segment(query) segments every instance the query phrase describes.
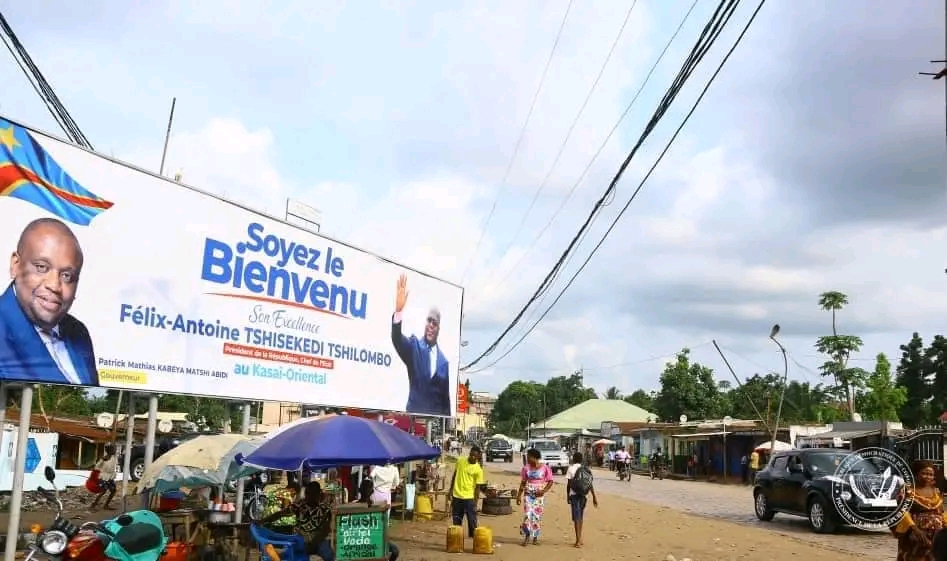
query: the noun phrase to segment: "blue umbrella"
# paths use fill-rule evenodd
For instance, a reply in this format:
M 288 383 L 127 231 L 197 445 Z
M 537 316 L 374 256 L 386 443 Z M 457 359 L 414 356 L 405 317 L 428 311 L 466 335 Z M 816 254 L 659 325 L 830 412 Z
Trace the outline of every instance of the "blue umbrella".
M 296 425 L 269 438 L 253 452 L 244 458 L 245 463 L 265 469 L 297 471 L 305 467 L 316 468 L 350 465 L 377 465 L 401 463 L 414 460 L 432 459 L 440 456 L 441 452 L 420 439 L 386 423 L 344 415 L 318 419 Z

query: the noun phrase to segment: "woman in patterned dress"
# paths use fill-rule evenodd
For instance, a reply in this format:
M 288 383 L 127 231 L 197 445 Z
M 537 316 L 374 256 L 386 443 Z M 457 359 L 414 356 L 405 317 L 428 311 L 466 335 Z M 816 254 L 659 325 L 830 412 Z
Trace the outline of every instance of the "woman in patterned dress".
M 517 497 L 517 504 L 522 504 L 524 513 L 521 531 L 524 537 L 523 546 L 527 545 L 531 539 L 534 545 L 538 545 L 544 509 L 544 496 L 552 486 L 554 482 L 553 474 L 549 466 L 541 462 L 541 455 L 538 450 L 531 448 L 526 452 L 526 464 L 521 471 L 521 483 Z
M 929 462 L 918 462 L 914 467 L 916 485 L 905 491 L 912 502 L 910 509 L 892 529 L 895 536 L 898 540 L 898 550 L 897 561 L 936 561 L 932 548 L 934 541 L 945 525 L 944 503 L 943 498 L 936 485 L 935 466 Z

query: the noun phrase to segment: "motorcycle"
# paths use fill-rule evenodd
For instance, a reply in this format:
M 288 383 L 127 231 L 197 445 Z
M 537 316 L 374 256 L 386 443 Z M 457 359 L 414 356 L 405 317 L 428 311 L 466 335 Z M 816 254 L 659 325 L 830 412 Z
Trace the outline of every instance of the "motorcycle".
M 263 518 L 263 514 L 266 509 L 269 500 L 263 491 L 263 485 L 254 483 L 247 486 L 245 484 L 244 497 L 244 512 L 249 521 L 254 522 L 258 522 Z
M 44 471 L 45 478 L 53 486 L 51 491 L 38 486 L 38 492 L 57 508 L 53 523 L 48 528 L 36 531 L 36 539 L 30 546 L 25 561 L 31 561 L 38 556 L 44 556 L 52 560 L 93 561 L 157 561 L 164 553 L 168 542 L 160 518 L 149 510 L 133 511 L 103 522 L 87 522 L 79 526 L 63 517 L 63 505 L 55 484 L 55 471 L 48 465 Z
M 666 468 L 665 463 L 663 459 L 656 459 L 649 462 L 649 466 L 650 476 L 652 480 L 656 478 L 662 481 L 666 473 Z
M 629 463 L 626 461 L 619 461 L 617 467 L 618 476 L 620 481 L 630 480 L 631 476 Z

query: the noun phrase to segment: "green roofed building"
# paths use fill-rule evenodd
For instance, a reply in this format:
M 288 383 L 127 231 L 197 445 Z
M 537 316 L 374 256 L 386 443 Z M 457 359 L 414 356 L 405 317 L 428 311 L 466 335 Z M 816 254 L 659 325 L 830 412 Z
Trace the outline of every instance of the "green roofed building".
M 622 400 L 612 399 L 590 399 L 584 402 L 550 417 L 543 421 L 536 422 L 530 426 L 530 433 L 532 437 L 549 436 L 547 437 L 594 436 L 599 435 L 602 423 L 608 421 L 618 423 L 625 423 L 638 422 L 643 423 L 652 422 L 657 418 L 654 414 Z

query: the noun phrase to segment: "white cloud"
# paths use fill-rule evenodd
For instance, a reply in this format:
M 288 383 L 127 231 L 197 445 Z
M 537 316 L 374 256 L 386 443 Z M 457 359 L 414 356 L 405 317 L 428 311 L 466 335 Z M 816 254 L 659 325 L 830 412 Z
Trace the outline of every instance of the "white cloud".
M 391 7 L 290 3 L 266 11 L 249 2 L 187 4 L 176 0 L 133 8 L 67 14 L 32 10 L 25 4 L 10 16 L 70 109 L 102 150 L 153 170 L 158 165 L 169 98 L 180 98 L 165 174 L 183 170 L 184 182 L 282 217 L 286 197 L 297 198 L 323 211 L 323 232 L 448 280 L 459 281 L 481 236 L 481 226 L 495 199 L 498 207 L 469 270 L 466 298 L 467 360 L 486 347 L 525 302 L 568 242 L 640 130 L 702 25 L 701 5 L 630 114 L 564 212 L 535 247 L 529 247 L 615 123 L 687 6 L 639 0 L 620 44 L 551 178 L 515 244 L 504 252 L 546 173 L 631 4 L 611 2 L 575 3 L 507 184 L 500 184 L 567 3 L 468 3 L 455 10 L 432 2 Z M 747 64 L 730 67 L 603 248 L 553 312 L 508 359 L 477 374 L 473 382 L 498 391 L 513 377 L 542 378 L 583 368 L 596 389 L 654 387 L 664 357 L 685 345 L 696 346 L 694 358 L 724 370 L 708 339 L 717 338 L 768 368 L 782 368 L 766 336 L 772 323 L 782 324 L 788 346 L 814 369 L 810 335 L 794 337 L 805 326 L 829 324 L 816 304 L 817 293 L 834 288 L 848 293 L 852 303 L 840 316 L 841 324 L 871 327 L 865 351 L 895 353 L 913 329 L 934 331 L 947 310 L 941 250 L 946 233 L 892 226 L 807 230 L 808 214 L 820 209 L 787 205 L 778 170 L 763 165 L 752 133 L 774 101 L 746 83 Z M 548 305 L 648 168 L 697 90 L 691 85 L 633 163 L 610 204 L 544 303 Z M 921 125 L 940 109 L 907 86 L 884 111 L 855 111 L 847 117 L 864 129 L 886 133 L 903 120 Z M 767 7 L 772 28 L 755 29 L 735 58 L 757 62 L 768 56 L 771 34 L 791 8 Z M 44 110 L 26 86 L 5 93 L 3 112 L 49 126 Z M 837 71 L 813 59 L 808 75 Z M 826 150 L 846 140 L 826 134 Z M 911 170 L 911 154 L 903 154 L 904 170 Z M 513 341 L 530 324 L 512 330 Z

